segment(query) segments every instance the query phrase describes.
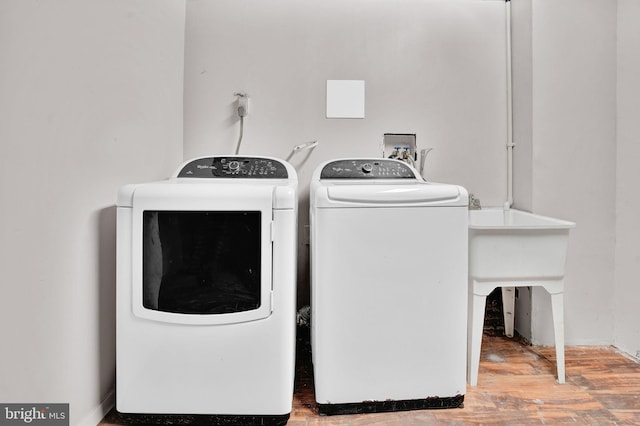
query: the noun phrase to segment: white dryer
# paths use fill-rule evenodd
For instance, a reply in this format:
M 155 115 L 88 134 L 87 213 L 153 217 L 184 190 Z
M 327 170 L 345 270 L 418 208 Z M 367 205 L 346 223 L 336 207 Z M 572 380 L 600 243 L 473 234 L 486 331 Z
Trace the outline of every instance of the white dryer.
M 320 413 L 329 415 L 418 409 L 459 407 L 463 403 L 466 386 L 468 193 L 460 186 L 425 182 L 413 168 L 398 160 L 380 159 L 344 159 L 326 162 L 316 169 L 311 181 L 310 204 L 311 248 L 311 332 L 315 394 Z
M 174 417 L 195 416 L 198 424 L 207 422 L 207 416 L 232 417 L 241 423 L 286 423 L 292 406 L 295 358 L 297 178 L 295 170 L 285 161 L 261 157 L 220 156 L 198 158 L 184 164 L 172 178 L 164 181 L 124 186 L 119 192 L 117 206 L 117 361 L 116 408 L 131 423 L 165 421 Z

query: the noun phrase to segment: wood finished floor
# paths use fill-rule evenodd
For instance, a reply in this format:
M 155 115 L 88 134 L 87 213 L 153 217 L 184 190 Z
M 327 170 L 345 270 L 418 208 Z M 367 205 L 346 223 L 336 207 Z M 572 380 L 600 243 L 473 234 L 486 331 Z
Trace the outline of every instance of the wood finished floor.
M 484 334 L 478 387 L 467 387 L 464 408 L 341 416 L 319 416 L 315 404 L 311 371 L 307 360 L 302 359 L 298 366 L 292 413 L 288 425 L 440 425 L 527 425 L 531 424 L 552 425 L 564 424 L 581 425 L 640 425 L 640 364 L 610 347 L 566 347 L 567 382 L 562 385 L 555 381 L 555 352 L 553 347 L 533 347 L 498 335 Z M 102 422 L 101 426 L 122 425 L 112 413 Z
M 640 425 L 640 365 L 609 347 L 568 347 L 566 353 L 567 383 L 560 385 L 555 381 L 555 348 L 527 346 L 517 341 L 494 335 L 484 335 L 478 387 L 473 388 L 468 386 L 463 409 L 434 410 L 349 416 L 319 417 L 315 408 L 311 377 L 297 380 L 290 425 L 522 425 L 535 424 L 610 425 Z
M 556 380 L 555 347 L 529 346 L 518 339 L 509 339 L 503 336 L 502 312 L 499 291 L 487 299 L 487 316 L 485 322 L 478 383 L 477 387 L 467 387 L 464 408 L 341 416 L 320 416 L 317 411 L 314 394 L 308 328 L 298 329 L 298 355 L 292 413 L 288 425 L 356 426 L 472 425 L 640 425 L 640 364 L 611 347 L 566 347 L 566 383 L 561 385 Z M 125 425 L 113 411 L 98 426 L 118 426 Z

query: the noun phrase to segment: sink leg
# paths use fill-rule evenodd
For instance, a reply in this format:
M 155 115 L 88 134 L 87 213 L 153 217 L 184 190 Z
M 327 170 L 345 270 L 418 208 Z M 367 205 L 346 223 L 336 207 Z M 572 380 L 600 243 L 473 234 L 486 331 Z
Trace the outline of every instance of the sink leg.
M 515 287 L 502 287 L 502 300 L 504 321 L 505 333 L 506 337 L 512 338 L 514 334 L 514 319 L 515 297 Z
M 558 293 L 554 294 L 551 294 L 552 310 L 554 330 L 555 337 L 556 357 L 558 379 L 558 383 L 565 383 L 565 365 L 564 342 L 564 318 L 563 309 L 563 293 Z
M 482 339 L 486 302 L 486 295 L 479 295 L 473 294 L 473 300 L 471 306 L 471 324 L 469 348 L 470 353 L 469 358 L 468 375 L 468 379 L 470 386 L 477 386 L 478 374 Z

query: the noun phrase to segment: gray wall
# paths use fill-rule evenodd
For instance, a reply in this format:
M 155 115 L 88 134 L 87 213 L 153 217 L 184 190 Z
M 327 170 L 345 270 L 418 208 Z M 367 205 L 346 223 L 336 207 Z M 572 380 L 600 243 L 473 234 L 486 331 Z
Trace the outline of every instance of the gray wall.
M 640 178 L 640 94 L 640 57 L 638 53 L 640 49 L 640 2 L 633 0 L 618 0 L 618 42 L 617 85 L 617 149 L 616 234 L 615 300 L 613 307 L 615 315 L 614 344 L 628 353 L 640 358 L 640 316 L 638 309 L 640 298 L 640 227 L 638 223 L 640 208 L 640 199 L 637 195 Z
M 57 0 L 3 0 L 0 4 L 0 254 L 0 329 L 3 339 L 0 367 L 0 402 L 71 402 L 71 424 L 95 424 L 112 402 L 114 362 L 115 194 L 121 184 L 165 178 L 184 157 L 233 151 L 238 129 L 232 106 L 235 90 L 246 90 L 252 96 L 243 152 L 286 157 L 294 144 L 318 138 L 321 144 L 304 163 L 301 156 L 292 161 L 300 170 L 302 197 L 301 226 L 306 223 L 306 189 L 311 171 L 320 161 L 338 156 L 378 155 L 382 132 L 417 132 L 419 148 L 435 147 L 427 163 L 427 178 L 464 184 L 488 205 L 500 205 L 505 199 L 504 31 L 503 1 L 311 1 L 190 0 L 186 2 L 170 0 Z M 638 61 L 640 8 L 636 0 L 513 0 L 514 19 L 524 19 L 525 27 L 514 25 L 516 120 L 515 200 L 518 207 L 577 221 L 569 249 L 566 323 L 568 344 L 613 344 L 636 356 L 640 346 L 638 314 L 640 259 L 637 186 L 640 149 Z M 324 80 L 360 78 L 367 81 L 367 117 L 363 120 L 328 120 L 324 118 Z M 549 340 L 550 325 L 544 321 L 536 326 L 542 343 Z M 301 280 L 306 276 L 305 247 L 301 245 Z M 534 295 L 533 304 L 545 310 L 545 295 Z M 182 145 L 183 81 L 185 133 Z M 183 48 L 187 54 L 183 76 Z
M 533 182 L 532 141 L 533 136 L 532 127 L 533 88 L 532 81 L 533 61 L 532 42 L 532 0 L 515 0 L 511 2 L 512 38 L 512 76 L 513 98 L 513 139 L 515 144 L 514 153 L 513 177 L 514 181 L 514 205 L 523 210 L 532 211 L 533 207 L 532 180 Z
M 615 205 L 616 199 L 616 3 L 606 0 L 575 0 L 560 2 L 549 0 L 514 0 L 514 18 L 516 58 L 515 123 L 517 167 L 516 206 L 539 213 L 571 220 L 578 223 L 570 238 L 565 295 L 565 327 L 567 344 L 608 344 L 612 342 L 614 322 L 614 249 L 616 229 Z M 518 320 L 531 321 L 531 338 L 534 343 L 553 344 L 553 338 L 549 297 L 543 289 L 534 288 L 529 302 L 524 291 L 524 303 L 530 303 L 531 317 Z
M 115 354 L 115 204 L 117 190 L 122 184 L 167 177 L 182 159 L 182 94 L 185 3 L 172 0 L 138 0 L 116 1 L 88 0 L 4 0 L 0 2 L 0 324 L 2 347 L 0 358 L 0 402 L 31 403 L 70 402 L 70 424 L 96 425 L 113 402 Z
M 425 175 L 429 180 L 460 183 L 479 196 L 485 206 L 500 206 L 506 198 L 505 30 L 503 2 L 471 0 L 449 1 L 294 1 L 262 2 L 255 0 L 187 1 L 187 28 L 185 54 L 185 157 L 234 151 L 239 126 L 233 107 L 235 91 L 247 91 L 251 97 L 250 115 L 247 119 L 242 152 L 287 157 L 293 145 L 318 138 L 321 145 L 309 155 L 292 158 L 300 173 L 301 202 L 300 234 L 308 222 L 308 181 L 313 168 L 323 160 L 344 156 L 380 155 L 380 141 L 384 132 L 417 132 L 419 148 L 435 147 L 428 160 Z M 620 336 L 638 331 L 624 329 L 633 313 L 624 301 L 630 285 L 625 271 L 634 271 L 633 257 L 615 262 L 617 234 L 619 253 L 626 253 L 634 240 L 619 241 L 624 228 L 616 227 L 616 201 L 616 184 L 616 98 L 621 91 L 617 86 L 617 3 L 609 0 L 513 0 L 514 105 L 514 207 L 578 222 L 571 238 L 567 268 L 565 319 L 567 344 L 611 344 L 617 329 Z M 324 117 L 324 86 L 326 79 L 364 79 L 366 83 L 366 118 L 362 120 L 329 120 Z M 528 324 L 534 343 L 552 344 L 553 340 L 548 294 L 535 288 L 527 302 Z M 302 302 L 306 301 L 308 251 L 301 236 L 299 248 L 299 286 Z M 632 62 L 633 34 L 628 23 L 620 54 Z M 633 85 L 631 76 L 622 84 Z M 622 291 L 614 292 L 614 282 Z
M 425 176 L 431 180 L 461 184 L 480 198 L 485 205 L 501 205 L 506 199 L 506 99 L 505 9 L 503 1 L 451 0 L 370 1 L 366 0 L 288 0 L 278 1 L 246 0 L 190 0 L 187 4 L 187 25 L 185 55 L 185 157 L 234 152 L 239 129 L 234 107 L 234 92 L 245 91 L 250 95 L 250 111 L 246 121 L 241 152 L 286 158 L 294 145 L 316 139 L 320 142 L 305 163 L 305 155 L 294 156 L 292 163 L 298 168 L 301 194 L 299 259 L 300 303 L 306 302 L 308 291 L 308 253 L 302 236 L 308 221 L 308 186 L 311 173 L 320 162 L 333 158 L 360 156 L 380 156 L 382 136 L 385 132 L 416 133 L 419 148 L 434 148 L 427 161 Z M 366 85 L 366 117 L 362 119 L 325 119 L 325 84 L 327 79 L 363 79 Z

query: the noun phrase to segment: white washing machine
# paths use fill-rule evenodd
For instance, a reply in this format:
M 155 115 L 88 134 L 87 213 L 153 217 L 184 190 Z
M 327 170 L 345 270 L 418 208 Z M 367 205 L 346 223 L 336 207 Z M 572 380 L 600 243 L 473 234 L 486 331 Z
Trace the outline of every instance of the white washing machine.
M 460 186 L 425 182 L 413 168 L 398 160 L 380 159 L 344 159 L 330 161 L 319 166 L 312 176 L 310 198 L 311 251 L 311 312 L 312 354 L 316 399 L 321 413 L 329 415 L 434 408 L 461 407 L 466 389 L 468 193 Z
M 241 423 L 286 423 L 292 407 L 295 360 L 297 178 L 295 170 L 288 163 L 271 158 L 239 156 L 199 157 L 184 164 L 173 177 L 165 181 L 124 186 L 119 192 L 117 207 L 117 360 L 116 409 L 131 423 L 150 423 L 182 416 L 177 421 L 194 421 L 199 424 L 229 416 Z

